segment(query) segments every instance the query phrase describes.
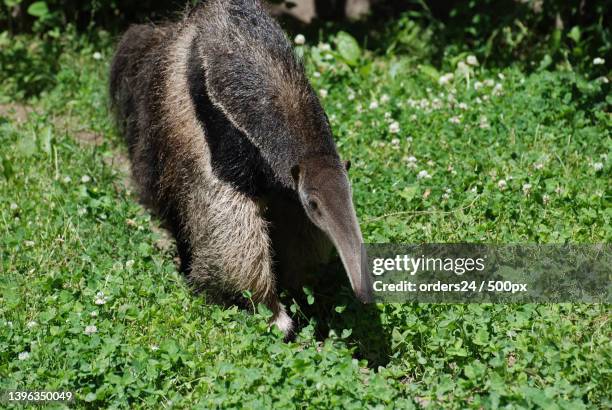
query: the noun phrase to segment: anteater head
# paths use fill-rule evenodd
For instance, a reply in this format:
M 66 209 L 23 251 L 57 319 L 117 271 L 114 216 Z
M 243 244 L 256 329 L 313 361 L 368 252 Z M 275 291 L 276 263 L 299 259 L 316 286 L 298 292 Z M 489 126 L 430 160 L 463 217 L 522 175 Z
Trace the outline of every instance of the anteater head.
M 370 299 L 370 287 L 366 275 L 362 275 L 361 266 L 361 248 L 363 241 L 362 236 L 352 201 L 352 192 L 348 177 L 349 162 L 342 163 L 338 158 L 330 155 L 309 157 L 290 169 L 295 182 L 300 201 L 309 219 L 319 228 L 326 233 L 336 248 L 339 254 L 349 278 L 353 290 L 358 299 L 365 303 Z

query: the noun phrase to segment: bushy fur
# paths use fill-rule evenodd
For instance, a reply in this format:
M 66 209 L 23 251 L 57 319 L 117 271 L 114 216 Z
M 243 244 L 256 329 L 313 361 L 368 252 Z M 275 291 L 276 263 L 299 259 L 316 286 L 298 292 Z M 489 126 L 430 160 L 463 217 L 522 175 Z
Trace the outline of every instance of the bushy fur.
M 223 301 L 248 289 L 256 302 L 266 303 L 274 312 L 274 320 L 284 332 L 289 332 L 291 323 L 277 297 L 277 275 L 294 284 L 297 276 L 326 260 L 332 247 L 328 239 L 306 216 L 299 202 L 291 169 L 305 160 L 321 160 L 342 169 L 325 114 L 282 30 L 256 0 L 209 0 L 189 12 L 181 21 L 160 26 L 140 25 L 131 27 L 121 39 L 112 64 L 110 90 L 116 115 L 129 147 L 133 174 L 144 201 L 168 222 L 176 238 L 183 269 L 191 282 Z

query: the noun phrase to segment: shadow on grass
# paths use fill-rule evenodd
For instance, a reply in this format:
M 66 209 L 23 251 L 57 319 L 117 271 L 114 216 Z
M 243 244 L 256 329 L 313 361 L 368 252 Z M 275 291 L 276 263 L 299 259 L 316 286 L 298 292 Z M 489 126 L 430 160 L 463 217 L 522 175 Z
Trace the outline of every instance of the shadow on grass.
M 342 337 L 348 346 L 354 349 L 355 358 L 368 360 L 368 368 L 374 369 L 388 364 L 391 350 L 390 345 L 391 336 L 387 329 L 381 324 L 380 312 L 375 304 L 363 304 L 357 300 L 352 291 L 340 260 L 336 259 L 333 263 L 322 269 L 312 281 L 311 287 L 315 303 L 309 304 L 305 292 L 287 292 L 284 302 L 289 307 L 294 299 L 299 306 L 302 315 L 298 314 L 294 315 L 298 330 L 312 321 L 316 322 L 315 333 L 318 341 L 323 341 L 328 337 L 331 331 Z

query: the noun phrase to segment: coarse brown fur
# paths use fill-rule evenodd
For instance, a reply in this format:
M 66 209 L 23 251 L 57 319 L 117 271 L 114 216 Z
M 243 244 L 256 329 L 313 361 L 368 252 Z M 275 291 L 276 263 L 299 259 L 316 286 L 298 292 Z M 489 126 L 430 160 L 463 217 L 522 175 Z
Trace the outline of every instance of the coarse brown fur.
M 277 278 L 290 285 L 297 285 L 300 275 L 326 262 L 332 248 L 329 236 L 343 256 L 342 246 L 354 246 L 361 238 L 350 198 L 350 185 L 335 149 L 328 122 L 315 94 L 281 30 L 256 0 L 209 0 L 188 13 L 181 21 L 164 25 L 139 25 L 131 27 L 120 40 L 111 68 L 110 90 L 117 119 L 128 144 L 133 174 L 144 202 L 168 222 L 177 241 L 182 267 L 191 283 L 222 302 L 231 300 L 245 290 L 252 292 L 253 301 L 266 303 L 273 312 L 273 321 L 286 333 L 290 333 L 292 324 L 277 296 Z M 306 209 L 305 203 L 313 203 L 309 193 L 326 192 L 327 197 L 320 199 L 322 208 L 336 209 L 345 222 L 335 224 L 333 215 L 318 219 Z M 324 180 L 305 176 L 326 174 Z M 344 245 L 343 235 L 352 238 L 349 245 Z

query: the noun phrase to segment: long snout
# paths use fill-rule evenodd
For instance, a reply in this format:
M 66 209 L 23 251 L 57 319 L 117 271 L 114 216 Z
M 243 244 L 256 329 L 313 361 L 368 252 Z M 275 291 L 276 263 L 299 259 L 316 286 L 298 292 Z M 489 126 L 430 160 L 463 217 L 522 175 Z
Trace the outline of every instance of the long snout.
M 334 207 L 329 225 L 327 233 L 338 252 L 348 276 L 352 288 L 356 296 L 361 302 L 366 303 L 371 302 L 371 285 L 367 271 L 362 271 L 362 247 L 363 241 L 361 232 L 350 196 L 348 200 L 338 206 Z

